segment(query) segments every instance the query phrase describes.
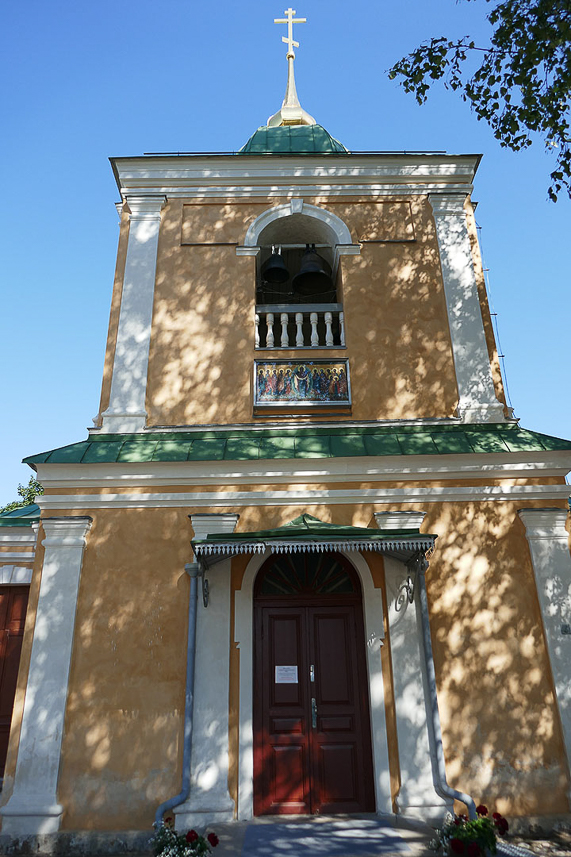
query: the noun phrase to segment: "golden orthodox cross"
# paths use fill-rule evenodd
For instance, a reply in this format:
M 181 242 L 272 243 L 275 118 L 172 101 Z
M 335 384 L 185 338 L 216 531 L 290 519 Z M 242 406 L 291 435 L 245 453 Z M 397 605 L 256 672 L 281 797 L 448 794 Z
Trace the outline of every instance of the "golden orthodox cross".
M 291 7 L 284 11 L 284 13 L 287 17 L 282 19 L 274 19 L 274 23 L 287 24 L 288 26 L 288 37 L 282 37 L 282 41 L 288 45 L 287 57 L 295 57 L 293 49 L 295 47 L 299 47 L 299 43 L 293 40 L 293 23 L 306 23 L 306 18 L 293 18 L 296 14 L 296 10 L 293 10 Z

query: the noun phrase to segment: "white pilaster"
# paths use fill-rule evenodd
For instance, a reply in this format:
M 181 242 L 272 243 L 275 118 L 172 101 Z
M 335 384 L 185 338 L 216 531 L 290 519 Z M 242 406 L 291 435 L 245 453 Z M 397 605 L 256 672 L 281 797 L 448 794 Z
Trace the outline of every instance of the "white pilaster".
M 567 513 L 564 509 L 530 509 L 521 509 L 518 513 L 525 526 L 534 572 L 559 711 L 569 768 L 571 772 L 571 556 L 569 548 L 569 535 L 565 528 Z M 568 796 L 571 802 L 571 789 Z
M 504 407 L 496 398 L 478 294 L 464 207 L 465 194 L 430 194 L 430 200 L 434 214 L 448 315 L 459 397 L 458 413 L 464 422 L 504 422 Z
M 427 703 L 424 684 L 424 671 L 421 653 L 421 620 L 418 602 L 418 588 L 415 587 L 413 604 L 409 602 L 407 588 L 409 571 L 404 564 L 390 558 L 385 558 L 385 574 L 389 615 L 390 644 L 392 661 L 401 788 L 396 800 L 399 813 L 428 821 L 441 819 L 444 808 L 449 804 L 437 794 L 434 784 L 427 718 Z
M 200 595 L 197 620 L 193 732 L 191 763 L 191 789 L 189 799 L 174 810 L 177 830 L 184 830 L 233 820 L 234 803 L 228 791 L 229 711 L 229 651 L 231 559 L 215 564 L 208 576 L 210 589 L 208 608 L 204 608 Z M 234 531 L 239 514 L 191 514 L 190 519 L 197 540 L 213 533 L 230 533 Z
M 13 792 L 7 803 L 0 810 L 3 816 L 2 833 L 13 836 L 52 833 L 59 829 L 63 807 L 57 802 L 57 786 L 78 589 L 87 532 L 91 525 L 91 517 L 70 517 L 47 518 L 43 523 L 46 538 L 43 542 L 45 551 L 20 737 Z
M 102 432 L 134 432 L 144 428 L 146 420 L 145 403 L 158 244 L 161 210 L 167 199 L 164 195 L 126 196 L 130 211 L 130 225 L 119 321 L 114 359 L 109 406 L 103 415 Z
M 443 810 L 449 803 L 441 798 L 435 790 L 428 728 L 425 677 L 421 645 L 422 628 L 417 586 L 415 587 L 413 603 L 408 598 L 409 571 L 404 564 L 385 556 L 385 574 L 389 615 L 389 623 L 401 782 L 401 788 L 396 802 L 400 813 L 428 821 L 441 819 Z M 425 516 L 425 512 L 409 511 L 375 512 L 378 528 L 384 530 L 418 530 Z

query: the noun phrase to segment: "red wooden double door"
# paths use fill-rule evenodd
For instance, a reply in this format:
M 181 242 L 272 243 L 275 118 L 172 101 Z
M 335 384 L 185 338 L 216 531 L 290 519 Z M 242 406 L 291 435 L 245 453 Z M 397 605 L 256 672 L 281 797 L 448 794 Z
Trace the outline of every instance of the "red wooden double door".
M 1 586 L 0 591 L 0 780 L 3 778 L 7 752 L 11 720 L 17 680 L 29 591 L 29 586 Z
M 344 558 L 336 554 L 293 554 L 273 558 L 260 570 L 255 591 L 254 768 L 254 811 L 256 815 L 287 813 L 344 813 L 374 811 L 374 796 L 368 695 L 360 585 L 357 576 Z

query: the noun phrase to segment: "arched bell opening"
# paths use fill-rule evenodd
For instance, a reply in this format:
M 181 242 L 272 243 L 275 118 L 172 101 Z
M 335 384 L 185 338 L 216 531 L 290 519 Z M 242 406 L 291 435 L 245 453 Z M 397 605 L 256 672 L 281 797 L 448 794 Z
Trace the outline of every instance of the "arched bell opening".
M 314 304 L 335 303 L 338 299 L 338 266 L 335 251 L 335 237 L 327 224 L 313 217 L 303 214 L 293 214 L 270 222 L 261 232 L 258 239 L 260 250 L 257 272 L 257 304 Z
M 254 584 L 254 674 L 253 697 L 254 749 L 254 815 L 371 812 L 375 807 L 368 684 L 361 584 L 358 574 L 344 555 L 333 552 L 299 553 L 276 554 L 268 558 L 259 571 Z

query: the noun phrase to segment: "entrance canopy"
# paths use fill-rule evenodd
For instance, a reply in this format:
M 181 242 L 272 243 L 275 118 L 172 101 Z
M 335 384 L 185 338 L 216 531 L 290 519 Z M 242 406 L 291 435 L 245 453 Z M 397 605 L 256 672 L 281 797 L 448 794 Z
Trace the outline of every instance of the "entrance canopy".
M 375 551 L 406 562 L 420 553 L 424 554 L 433 548 L 437 536 L 410 530 L 379 530 L 349 526 L 340 526 L 324 522 L 308 514 L 303 514 L 282 527 L 260 531 L 226 534 L 212 534 L 203 539 L 192 541 L 192 547 L 197 558 L 206 567 L 231 556 L 248 553 L 261 554 L 267 551 L 271 553 L 344 551 Z

